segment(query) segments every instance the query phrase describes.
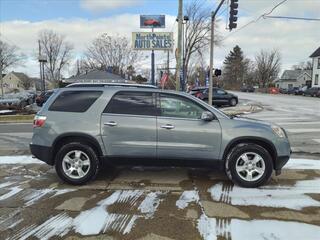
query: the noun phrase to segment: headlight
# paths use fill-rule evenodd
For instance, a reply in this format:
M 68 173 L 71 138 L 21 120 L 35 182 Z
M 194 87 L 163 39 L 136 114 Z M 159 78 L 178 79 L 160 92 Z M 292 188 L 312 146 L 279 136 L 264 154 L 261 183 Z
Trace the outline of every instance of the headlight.
M 275 126 L 273 126 L 271 127 L 274 133 L 281 138 L 285 138 L 286 136 L 285 132 L 284 131 L 281 127 Z

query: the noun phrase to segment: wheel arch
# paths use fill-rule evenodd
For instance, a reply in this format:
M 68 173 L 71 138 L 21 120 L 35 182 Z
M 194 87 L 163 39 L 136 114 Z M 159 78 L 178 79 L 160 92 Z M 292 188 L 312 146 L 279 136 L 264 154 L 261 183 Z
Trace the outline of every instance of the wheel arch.
M 273 166 L 275 166 L 275 162 L 277 158 L 277 151 L 273 143 L 267 139 L 259 137 L 253 137 L 250 136 L 246 137 L 239 137 L 232 140 L 229 143 L 225 149 L 223 155 L 223 161 L 226 161 L 228 155 L 232 149 L 236 146 L 240 144 L 256 144 L 266 149 L 270 154 L 272 158 L 273 164 Z
M 55 157 L 59 149 L 65 144 L 72 142 L 78 142 L 85 143 L 92 147 L 99 157 L 104 155 L 103 154 L 100 144 L 93 136 L 87 134 L 74 132 L 70 132 L 72 133 L 66 133 L 61 135 L 57 137 L 53 143 L 53 149 L 52 153 L 53 157 L 53 161 L 55 161 Z

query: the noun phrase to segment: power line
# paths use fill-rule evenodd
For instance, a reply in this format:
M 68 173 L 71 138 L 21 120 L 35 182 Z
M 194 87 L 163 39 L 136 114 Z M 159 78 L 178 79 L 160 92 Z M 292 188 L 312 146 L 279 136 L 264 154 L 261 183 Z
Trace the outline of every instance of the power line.
M 280 2 L 273 7 L 270 11 L 260 15 L 260 16 L 255 19 L 250 21 L 241 27 L 231 33 L 219 41 L 223 41 L 235 33 L 236 33 L 251 24 L 254 23 L 258 22 L 260 19 L 264 18 L 268 15 L 272 13 L 274 10 L 287 1 L 288 0 L 284 0 Z
M 318 18 L 307 18 L 299 17 L 283 16 L 264 16 L 264 18 L 269 18 L 282 19 L 286 19 L 299 20 L 314 21 L 320 21 L 320 19 Z

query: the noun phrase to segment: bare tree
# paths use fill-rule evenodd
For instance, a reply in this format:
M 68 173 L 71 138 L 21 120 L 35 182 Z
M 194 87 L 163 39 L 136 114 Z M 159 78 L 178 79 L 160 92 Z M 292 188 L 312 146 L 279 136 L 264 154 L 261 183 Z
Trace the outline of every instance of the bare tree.
M 29 77 L 25 75 L 26 76 L 21 77 L 20 79 L 20 83 L 23 89 L 27 90 L 31 88 L 34 84 L 34 79 L 30 78 Z
M 22 63 L 24 58 L 24 55 L 18 52 L 19 48 L 14 45 L 11 45 L 5 42 L 0 39 L 0 68 L 2 71 L 6 71 L 9 67 L 17 65 Z
M 255 57 L 256 72 L 256 76 L 260 83 L 261 83 L 262 87 L 267 87 L 272 81 L 276 79 L 280 71 L 281 61 L 281 59 L 279 51 L 275 49 L 276 50 L 269 51 L 265 50 L 261 50 Z
M 130 41 L 126 37 L 116 36 L 109 36 L 106 32 L 93 41 L 85 53 L 86 59 L 84 66 L 90 69 L 101 69 L 106 70 L 110 67 L 112 67 L 113 72 L 118 74 L 122 74 L 128 66 L 132 65 L 138 60 L 139 56 L 138 52 L 132 49 Z
M 312 61 L 308 61 L 304 62 L 303 61 L 298 64 L 292 66 L 292 69 L 295 70 L 312 70 L 313 66 L 312 65 Z
M 58 82 L 61 78 L 62 72 L 66 66 L 71 62 L 72 56 L 73 45 L 65 40 L 65 37 L 51 30 L 45 30 L 39 33 L 39 37 L 41 48 L 41 55 L 46 56 L 47 62 L 45 65 L 45 72 L 48 80 L 52 82 Z
M 19 64 L 23 62 L 24 56 L 24 55 L 18 52 L 18 47 L 9 44 L 5 42 L 0 39 L 0 79 L 1 91 L 2 97 L 4 93 L 3 88 L 2 72 L 6 71 L 7 69 L 11 67 Z
M 188 74 L 188 69 L 191 57 L 196 54 L 202 55 L 208 48 L 210 41 L 211 19 L 211 10 L 205 5 L 203 0 L 197 0 L 189 3 L 185 8 L 185 14 L 190 19 L 186 23 L 185 27 L 186 37 L 186 48 L 184 53 L 185 65 L 185 70 Z M 221 38 L 215 33 L 215 44 L 219 43 Z

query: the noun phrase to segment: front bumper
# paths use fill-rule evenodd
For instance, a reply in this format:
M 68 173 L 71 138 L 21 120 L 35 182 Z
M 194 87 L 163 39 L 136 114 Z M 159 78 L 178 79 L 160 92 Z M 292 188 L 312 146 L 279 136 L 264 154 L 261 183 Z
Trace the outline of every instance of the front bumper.
M 40 160 L 50 165 L 54 165 L 54 163 L 52 155 L 52 148 L 50 147 L 45 146 L 37 145 L 31 143 L 29 146 L 30 146 L 30 150 L 32 154 L 33 155 Z

